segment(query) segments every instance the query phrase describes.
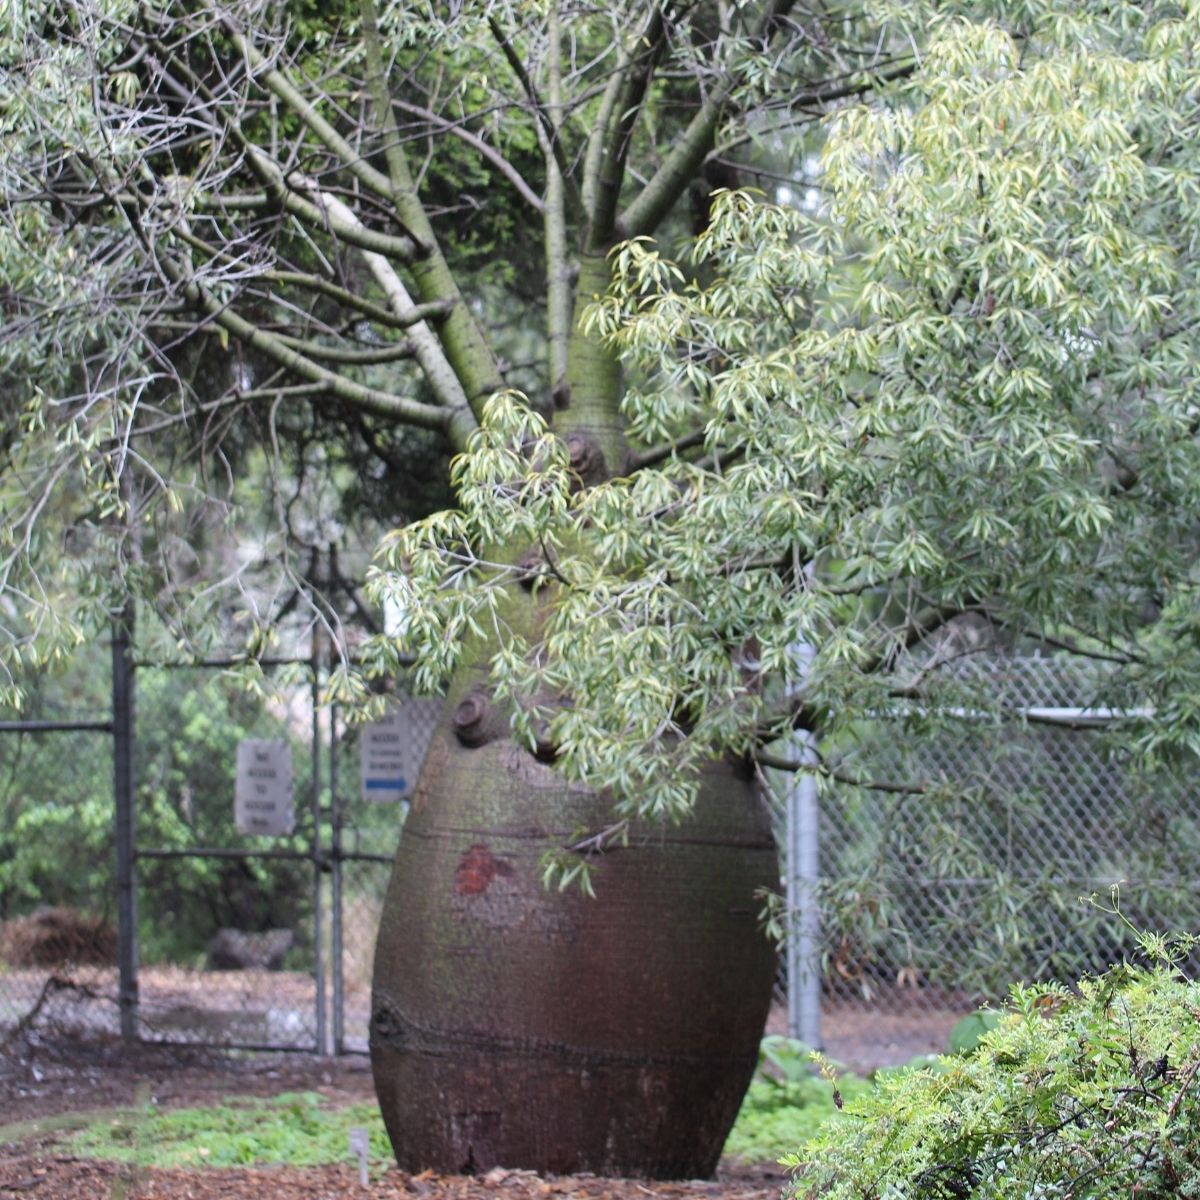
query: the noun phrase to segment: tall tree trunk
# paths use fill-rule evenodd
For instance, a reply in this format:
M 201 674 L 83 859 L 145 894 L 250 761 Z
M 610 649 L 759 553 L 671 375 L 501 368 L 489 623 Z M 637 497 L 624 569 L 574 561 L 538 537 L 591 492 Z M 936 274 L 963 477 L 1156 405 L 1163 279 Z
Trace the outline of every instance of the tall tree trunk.
M 707 770 L 694 816 L 680 827 L 638 827 L 627 846 L 608 849 L 594 874 L 596 898 L 544 888 L 538 863 L 544 851 L 613 822 L 611 800 L 565 780 L 554 768 L 509 740 L 507 714 L 494 708 L 486 692 L 486 646 L 453 682 L 402 836 L 377 944 L 371 1031 L 376 1088 L 397 1161 L 409 1170 L 471 1171 L 503 1166 L 659 1178 L 702 1177 L 712 1172 L 755 1065 L 775 972 L 775 951 L 757 927 L 757 889 L 778 887 L 779 874 L 770 823 L 752 780 L 721 763 Z M 620 372 L 606 348 L 580 333 L 577 312 L 554 424 L 586 484 L 622 471 L 627 449 L 619 410 Z M 577 309 L 608 284 L 608 263 L 600 254 L 581 260 Z M 513 600 L 535 619 L 536 598 Z

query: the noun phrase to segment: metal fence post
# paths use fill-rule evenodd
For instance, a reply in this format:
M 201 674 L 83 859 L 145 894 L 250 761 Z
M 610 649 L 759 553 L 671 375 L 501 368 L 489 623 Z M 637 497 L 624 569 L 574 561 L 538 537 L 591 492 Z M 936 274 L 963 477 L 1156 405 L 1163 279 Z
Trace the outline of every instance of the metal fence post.
M 815 1049 L 822 1048 L 821 1022 L 820 919 L 818 904 L 819 865 L 819 805 L 815 775 L 799 772 L 792 777 L 787 794 L 786 829 L 787 906 L 790 918 L 787 945 L 788 1034 Z M 802 762 L 815 763 L 816 757 L 811 733 L 803 733 L 797 737 Z
M 343 968 L 344 964 L 342 825 L 342 810 L 339 792 L 339 779 L 337 745 L 337 726 L 338 710 L 336 704 L 330 706 L 329 767 L 331 822 L 331 960 L 333 1051 L 336 1056 L 345 1053 L 344 990 Z
M 314 936 L 315 1028 L 316 1053 L 323 1056 L 329 1052 L 327 1026 L 323 933 L 321 823 L 321 751 L 320 720 L 320 682 L 322 658 L 321 629 L 319 624 L 313 624 L 311 658 L 311 808 L 313 825 L 311 847 L 313 870 L 313 922 Z
M 118 924 L 118 1002 L 121 1037 L 128 1045 L 138 1038 L 138 936 L 136 858 L 136 817 L 134 799 L 134 669 L 132 651 L 133 607 L 130 602 L 112 625 L 112 712 Z

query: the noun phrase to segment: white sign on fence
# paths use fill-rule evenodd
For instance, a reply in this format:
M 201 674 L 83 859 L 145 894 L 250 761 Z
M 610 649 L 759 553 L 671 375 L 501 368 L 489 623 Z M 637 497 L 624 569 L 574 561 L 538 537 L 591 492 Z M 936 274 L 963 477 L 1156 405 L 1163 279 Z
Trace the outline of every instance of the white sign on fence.
M 440 701 L 407 699 L 390 706 L 381 719 L 362 726 L 360 740 L 362 796 L 366 801 L 393 802 L 406 800 L 414 788 L 437 717 Z
M 293 776 L 290 745 L 286 741 L 249 739 L 238 742 L 235 794 L 235 823 L 240 833 L 271 836 L 289 836 L 294 828 Z

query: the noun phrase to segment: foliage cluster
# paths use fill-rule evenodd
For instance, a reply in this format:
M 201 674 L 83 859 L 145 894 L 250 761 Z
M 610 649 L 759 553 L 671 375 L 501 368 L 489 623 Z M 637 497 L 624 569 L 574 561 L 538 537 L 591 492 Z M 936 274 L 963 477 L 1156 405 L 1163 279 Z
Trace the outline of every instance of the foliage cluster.
M 869 102 L 841 107 L 824 122 L 812 203 L 773 204 L 745 190 L 720 194 L 690 259 L 672 260 L 650 239 L 630 240 L 611 253 L 616 285 L 585 315 L 584 327 L 618 351 L 630 375 L 622 410 L 635 440 L 664 446 L 653 467 L 577 489 L 544 419 L 507 393 L 493 397 L 455 473 L 460 508 L 399 532 L 384 549 L 379 587 L 413 613 L 405 638 L 431 685 L 448 677 L 462 657 L 488 645 L 497 693 L 522 698 L 513 724 L 528 741 L 544 725 L 564 773 L 612 790 L 625 814 L 684 815 L 698 765 L 725 751 L 754 755 L 798 725 L 816 731 L 828 771 L 851 724 L 904 700 L 931 723 L 1005 712 L 1004 697 L 954 676 L 947 664 L 981 649 L 966 621 L 1008 646 L 1026 639 L 1114 665 L 1094 701 L 1137 711 L 1123 727 L 1145 764 L 1190 751 L 1196 706 L 1179 701 L 1195 598 L 1194 528 L 1200 463 L 1194 403 L 1199 142 L 1190 116 L 1200 50 L 1200 15 L 1190 6 L 1047 2 L 1018 5 L 880 5 L 885 39 L 913 37 L 922 48 L 910 73 Z M 544 619 L 527 628 L 510 601 L 518 568 L 493 546 L 540 546 Z M 932 780 L 923 789 L 935 803 L 953 790 Z
M 796 1198 L 963 1200 L 1085 1195 L 1100 1200 L 1135 1195 L 1148 1198 L 1200 1196 L 1200 983 L 1185 978 L 1168 960 L 1145 966 L 1122 965 L 1080 983 L 1076 992 L 1054 984 L 1014 988 L 1005 1016 L 967 1057 L 943 1060 L 941 1068 L 883 1077 L 878 1088 L 847 1103 L 844 1120 L 824 1129 L 813 1142 L 787 1160 L 798 1172 L 793 1191 Z M 1193 941 L 1144 940 L 1154 952 L 1176 954 L 1194 949 Z

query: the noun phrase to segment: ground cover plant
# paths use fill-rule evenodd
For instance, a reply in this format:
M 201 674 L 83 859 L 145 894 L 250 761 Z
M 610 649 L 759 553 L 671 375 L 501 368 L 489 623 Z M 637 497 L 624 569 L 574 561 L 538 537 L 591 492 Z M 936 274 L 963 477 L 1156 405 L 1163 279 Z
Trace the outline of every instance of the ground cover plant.
M 1008 1011 L 968 1057 L 942 1060 L 941 1068 L 890 1075 L 845 1105 L 846 1117 L 786 1161 L 799 1172 L 792 1193 L 799 1200 L 878 1200 L 883 1197 L 953 1200 L 1072 1196 L 1105 1200 L 1138 1195 L 1139 1199 L 1200 1196 L 1200 982 L 1189 980 L 1174 966 L 1178 954 L 1195 949 L 1195 939 L 1175 943 L 1145 937 L 1141 944 L 1153 954 L 1150 965 L 1123 964 L 1079 984 L 1076 992 L 1054 984 L 1015 987 Z
M 809 1047 L 792 1039 L 772 1036 L 763 1039 L 760 1067 L 749 1088 L 734 1126 L 725 1145 L 725 1155 L 748 1162 L 777 1162 L 793 1147 L 815 1137 L 822 1125 L 840 1113 L 834 1098 L 857 1097 L 871 1088 L 870 1082 L 852 1074 L 840 1074 L 837 1080 L 819 1074 L 814 1070 Z
M 217 1168 L 273 1164 L 303 1167 L 348 1162 L 348 1133 L 353 1127 L 367 1129 L 372 1167 L 388 1159 L 386 1136 L 377 1103 L 335 1104 L 313 1091 L 288 1093 L 269 1099 L 230 1096 L 215 1105 L 161 1111 L 150 1103 L 78 1117 L 64 1124 L 63 1152 L 155 1168 L 190 1167 Z M 851 1073 L 838 1072 L 836 1080 L 816 1073 L 808 1046 L 789 1038 L 764 1038 L 761 1063 L 725 1147 L 726 1156 L 746 1164 L 775 1164 L 795 1146 L 814 1137 L 824 1122 L 840 1115 L 834 1099 L 852 1100 L 871 1089 L 871 1082 Z
M 387 1139 L 376 1103 L 338 1107 L 327 1104 L 317 1092 L 283 1094 L 272 1099 L 228 1098 L 217 1106 L 160 1112 L 151 1106 L 105 1117 L 71 1136 L 65 1148 L 70 1153 L 116 1160 L 146 1167 L 226 1167 L 273 1164 L 301 1167 L 346 1162 L 349 1157 L 348 1140 L 351 1128 L 364 1128 L 368 1131 L 371 1163 L 390 1160 Z

